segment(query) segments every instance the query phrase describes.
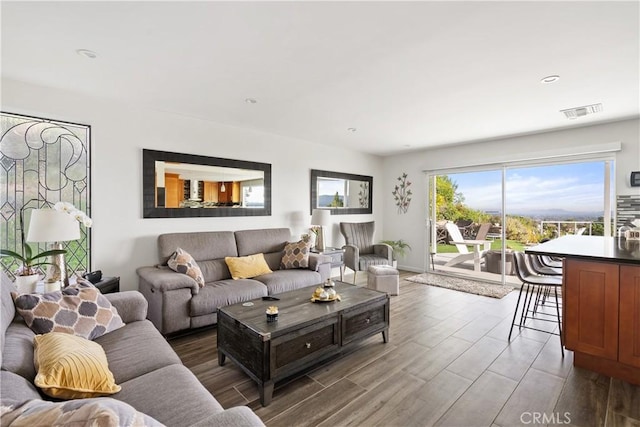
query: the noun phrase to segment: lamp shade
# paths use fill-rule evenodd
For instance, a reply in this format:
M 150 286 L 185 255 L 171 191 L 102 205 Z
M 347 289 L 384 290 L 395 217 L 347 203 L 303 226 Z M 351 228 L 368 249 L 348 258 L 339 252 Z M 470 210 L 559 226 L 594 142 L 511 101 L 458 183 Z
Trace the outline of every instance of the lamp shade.
M 75 240 L 81 238 L 80 233 L 79 222 L 72 216 L 65 212 L 49 209 L 36 209 L 32 211 L 26 242 L 57 242 Z
M 331 224 L 330 217 L 331 214 L 329 210 L 323 209 L 314 209 L 312 212 L 311 225 L 322 226 L 328 226 Z

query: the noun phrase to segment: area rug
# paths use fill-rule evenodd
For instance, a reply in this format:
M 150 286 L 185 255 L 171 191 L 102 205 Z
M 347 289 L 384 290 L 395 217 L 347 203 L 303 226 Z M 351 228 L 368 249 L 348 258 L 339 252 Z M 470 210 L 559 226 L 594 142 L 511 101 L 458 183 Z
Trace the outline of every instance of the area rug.
M 437 274 L 423 273 L 423 274 L 412 276 L 405 279 L 409 281 L 439 287 L 500 299 L 510 293 L 513 289 L 512 286 L 487 283 L 487 282 L 471 280 Z

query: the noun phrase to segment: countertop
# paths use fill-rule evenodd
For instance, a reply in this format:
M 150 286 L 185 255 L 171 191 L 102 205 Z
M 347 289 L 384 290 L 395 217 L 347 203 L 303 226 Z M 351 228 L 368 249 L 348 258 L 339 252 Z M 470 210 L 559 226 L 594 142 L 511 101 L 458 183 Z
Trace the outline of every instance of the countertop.
M 576 258 L 599 261 L 640 264 L 640 241 L 634 240 L 627 241 L 623 238 L 619 238 L 596 236 L 577 236 L 571 235 L 561 237 L 530 248 L 526 248 L 525 252 L 534 254 Z

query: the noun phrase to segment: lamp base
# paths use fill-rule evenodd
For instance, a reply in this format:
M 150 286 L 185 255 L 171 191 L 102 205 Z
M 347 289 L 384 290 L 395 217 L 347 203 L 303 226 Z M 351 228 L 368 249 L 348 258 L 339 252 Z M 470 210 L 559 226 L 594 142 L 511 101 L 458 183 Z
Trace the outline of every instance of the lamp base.
M 319 252 L 324 252 L 326 248 L 325 243 L 325 231 L 323 226 L 318 226 L 318 230 L 316 242 L 316 250 Z
M 47 279 L 48 282 L 58 282 L 62 283 L 62 288 L 66 288 L 69 284 L 69 280 L 66 263 L 65 256 L 64 254 L 60 254 L 51 256 L 51 265 L 48 270 Z M 51 249 L 64 249 L 62 243 L 57 242 L 53 243 Z

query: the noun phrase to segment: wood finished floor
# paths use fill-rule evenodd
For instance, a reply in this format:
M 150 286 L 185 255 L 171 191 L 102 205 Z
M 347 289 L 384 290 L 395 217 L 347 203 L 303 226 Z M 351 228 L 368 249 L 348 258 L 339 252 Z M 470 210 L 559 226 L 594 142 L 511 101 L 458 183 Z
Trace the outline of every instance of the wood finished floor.
M 400 295 L 392 297 L 390 343 L 383 344 L 381 334 L 364 341 L 351 353 L 286 384 L 277 385 L 271 405 L 264 407 L 260 406 L 257 385 L 240 369 L 229 361 L 221 368 L 217 362 L 215 328 L 169 341 L 184 363 L 225 408 L 240 405 L 250 406 L 267 426 L 483 426 L 552 425 L 627 427 L 640 427 L 640 387 L 572 366 L 572 352 L 566 352 L 565 359 L 561 357 L 558 337 L 530 330 L 523 330 L 506 342 L 517 297 L 517 291 L 500 300 L 410 282 L 403 279 L 415 273 L 401 272 Z M 358 282 L 366 280 L 366 275 L 361 273 Z

